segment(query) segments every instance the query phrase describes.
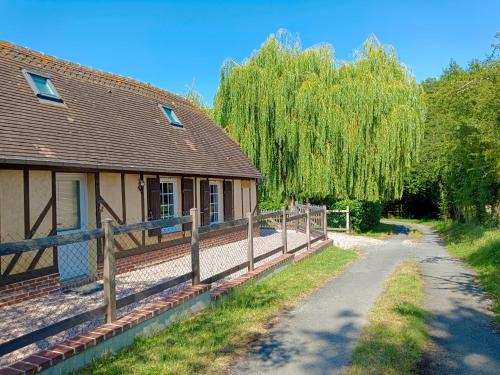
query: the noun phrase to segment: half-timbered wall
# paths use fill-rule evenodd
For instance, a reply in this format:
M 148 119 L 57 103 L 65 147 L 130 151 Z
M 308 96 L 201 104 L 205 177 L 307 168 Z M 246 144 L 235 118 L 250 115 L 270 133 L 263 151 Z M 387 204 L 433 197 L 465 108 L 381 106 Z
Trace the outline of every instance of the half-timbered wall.
M 0 242 L 17 241 L 28 238 L 44 237 L 56 233 L 57 225 L 54 208 L 56 174 L 61 172 L 34 169 L 28 170 L 0 169 Z M 88 228 L 100 227 L 103 219 L 110 218 L 117 224 L 141 222 L 148 219 L 147 207 L 148 195 L 146 184 L 141 192 L 139 188 L 139 180 L 146 182 L 148 178 L 168 178 L 176 181 L 176 216 L 182 215 L 182 178 L 178 176 L 167 176 L 145 173 L 86 172 L 87 206 Z M 224 181 L 232 182 L 232 208 L 234 219 L 239 219 L 257 208 L 256 182 L 252 180 L 194 177 L 193 189 L 195 194 L 194 205 L 200 209 L 200 184 L 202 180 L 220 181 L 220 220 L 224 221 Z M 0 257 L 0 267 L 1 273 L 0 284 L 5 283 L 6 276 L 25 274 L 30 277 L 26 272 L 39 270 L 37 276 L 44 275 L 42 268 L 48 273 L 57 272 L 57 249 L 46 249 L 22 254 L 15 259 L 14 255 Z M 120 251 L 145 247 L 184 236 L 185 232 L 180 231 L 172 233 L 151 236 L 144 232 L 129 233 L 116 237 L 116 248 Z M 102 244 L 97 243 L 89 249 L 89 260 L 92 265 L 89 269 L 92 277 L 98 273 L 98 265 L 102 256 Z
M 48 236 L 56 233 L 56 224 L 54 214 L 54 207 L 53 194 L 55 187 L 54 176 L 51 171 L 23 170 L 0 170 L 0 242 L 8 242 Z M 56 262 L 56 254 L 55 249 L 51 248 L 0 257 L 1 284 L 8 280 L 16 281 L 19 275 L 28 273 L 34 275 L 39 275 L 45 271 L 49 273 L 55 272 Z

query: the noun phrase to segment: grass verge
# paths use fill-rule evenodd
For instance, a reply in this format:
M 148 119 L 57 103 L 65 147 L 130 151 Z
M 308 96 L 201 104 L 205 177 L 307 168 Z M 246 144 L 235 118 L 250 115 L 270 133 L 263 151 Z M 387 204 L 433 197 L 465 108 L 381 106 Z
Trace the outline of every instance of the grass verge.
M 87 374 L 218 374 L 228 366 L 238 353 L 243 352 L 250 342 L 264 332 L 269 322 L 286 307 L 295 304 L 334 277 L 349 263 L 357 258 L 357 252 L 330 247 L 322 252 L 288 268 L 284 271 L 259 284 L 249 284 L 236 291 L 233 296 L 222 303 L 211 307 L 194 317 L 180 321 L 153 336 L 137 338 L 132 346 L 114 354 L 110 354 L 94 362 L 91 366 L 79 373 Z
M 413 219 L 393 218 L 392 220 L 411 223 L 422 224 L 426 224 L 442 235 L 446 242 L 448 251 L 454 256 L 462 260 L 476 271 L 478 283 L 488 293 L 488 297 L 493 301 L 493 310 L 496 316 L 496 321 L 500 323 L 500 229 L 476 224 L 466 224 L 449 221 L 426 219 Z
M 353 354 L 353 361 L 344 374 L 348 375 L 387 374 L 410 374 L 415 372 L 428 339 L 425 328 L 425 314 L 422 307 L 424 298 L 423 290 L 423 280 L 414 260 L 401 264 L 385 285 L 385 291 L 377 300 L 369 315 L 369 323 L 364 329 Z
M 357 232 L 354 234 L 358 235 L 378 239 L 384 239 L 391 235 L 395 233 L 395 229 L 393 225 L 382 223 L 378 223 L 377 225 L 368 231 L 364 232 Z
M 475 270 L 477 274 L 478 283 L 487 291 L 488 295 L 493 301 L 493 309 L 495 313 L 497 322 L 500 323 L 500 230 L 479 225 L 469 224 L 462 224 L 449 221 L 445 221 L 431 223 L 431 227 L 438 232 L 442 234 L 447 244 L 448 251 L 453 255 L 461 259 Z
M 409 231 L 408 235 L 410 239 L 418 239 L 422 237 L 423 235 L 423 233 L 419 230 L 415 228 L 410 228 Z
M 402 222 L 420 224 L 425 224 L 431 226 L 437 225 L 438 224 L 442 222 L 441 220 L 431 219 L 414 219 L 395 217 L 389 217 L 388 220 L 393 220 L 398 222 Z

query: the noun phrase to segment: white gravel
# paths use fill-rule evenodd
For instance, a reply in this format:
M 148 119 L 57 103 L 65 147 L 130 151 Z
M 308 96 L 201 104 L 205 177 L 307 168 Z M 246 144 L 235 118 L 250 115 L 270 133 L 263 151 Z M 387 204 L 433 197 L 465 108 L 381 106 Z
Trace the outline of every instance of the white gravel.
M 378 246 L 383 245 L 387 243 L 387 241 L 383 240 L 360 236 L 342 233 L 334 232 L 329 232 L 328 237 L 333 240 L 335 246 L 346 249 L 367 247 L 370 246 Z

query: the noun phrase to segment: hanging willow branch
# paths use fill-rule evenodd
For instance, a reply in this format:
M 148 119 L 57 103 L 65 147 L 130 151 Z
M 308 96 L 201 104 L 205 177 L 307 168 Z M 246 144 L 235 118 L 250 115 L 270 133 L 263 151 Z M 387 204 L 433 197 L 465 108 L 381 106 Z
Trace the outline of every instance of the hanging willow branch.
M 214 101 L 214 118 L 239 143 L 246 154 L 267 178 L 260 191 L 264 199 L 303 198 L 321 198 L 332 195 L 338 198 L 352 198 L 368 200 L 382 200 L 401 197 L 404 177 L 417 154 L 424 114 L 421 88 L 403 65 L 399 63 L 393 50 L 387 50 L 372 37 L 366 42 L 354 61 L 340 65 L 335 63 L 331 48 L 323 46 L 302 50 L 299 44 L 272 34 L 256 53 L 241 65 L 226 61 L 222 68 L 220 85 Z

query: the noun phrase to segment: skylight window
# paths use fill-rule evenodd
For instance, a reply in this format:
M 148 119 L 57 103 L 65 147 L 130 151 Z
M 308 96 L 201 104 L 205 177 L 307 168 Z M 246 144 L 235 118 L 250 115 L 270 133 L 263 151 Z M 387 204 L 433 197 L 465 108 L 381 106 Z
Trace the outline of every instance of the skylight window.
M 48 77 L 28 71 L 24 71 L 26 77 L 30 86 L 33 90 L 38 98 L 46 100 L 55 102 L 62 103 L 63 101 L 52 82 Z
M 173 109 L 170 108 L 165 106 L 161 106 L 171 125 L 178 127 L 182 127 L 183 126 L 182 124 L 174 112 Z

